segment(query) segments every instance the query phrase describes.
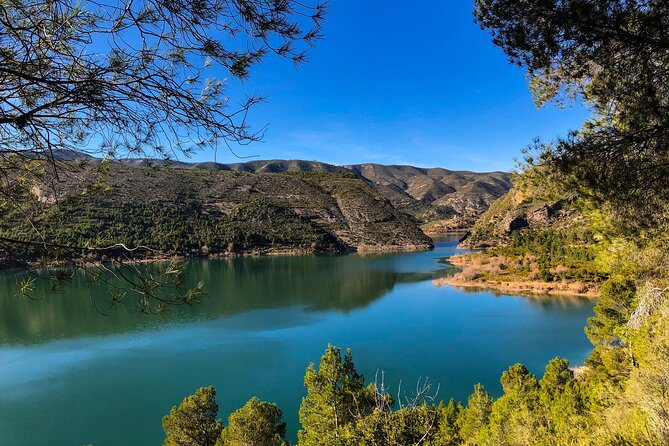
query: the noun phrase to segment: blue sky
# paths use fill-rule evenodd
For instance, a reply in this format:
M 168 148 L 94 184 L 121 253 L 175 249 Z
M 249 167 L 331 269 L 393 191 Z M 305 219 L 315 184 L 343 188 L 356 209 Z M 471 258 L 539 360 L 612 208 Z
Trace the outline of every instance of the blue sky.
M 532 100 L 523 71 L 509 64 L 505 56 L 473 22 L 471 0 L 413 2 L 372 0 L 332 0 L 324 29 L 325 38 L 310 52 L 310 62 L 296 68 L 288 61 L 270 58 L 253 70 L 251 77 L 242 86 L 245 91 L 259 93 L 267 98 L 267 103 L 256 107 L 249 117 L 256 128 L 269 125 L 263 142 L 235 149 L 239 155 L 268 159 L 307 159 L 339 164 L 366 163 L 402 164 L 479 171 L 512 169 L 521 149 L 535 137 L 550 139 L 579 128 L 588 113 L 580 105 L 562 109 L 552 106 L 537 109 Z M 224 148 L 199 154 L 193 160 L 241 161 Z

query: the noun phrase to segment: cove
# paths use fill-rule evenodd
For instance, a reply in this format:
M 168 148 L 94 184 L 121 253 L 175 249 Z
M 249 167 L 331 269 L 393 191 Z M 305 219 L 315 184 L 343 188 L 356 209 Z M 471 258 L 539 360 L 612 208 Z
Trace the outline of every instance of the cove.
M 495 396 L 502 392 L 498 377 L 511 365 L 520 361 L 540 377 L 547 362 L 555 356 L 567 357 L 574 364 L 581 364 L 592 348 L 582 331 L 595 303 L 582 299 L 499 296 L 489 292 L 474 292 L 433 285 L 432 280 L 449 273 L 443 259 L 457 252 L 455 241 L 438 241 L 434 250 L 428 252 L 327 257 L 307 256 L 245 258 L 191 261 L 188 276 L 206 282 L 208 293 L 201 304 L 173 309 L 165 318 L 140 316 L 132 304 L 109 310 L 105 298 L 90 294 L 84 280 L 78 281 L 44 301 L 31 301 L 16 297 L 16 277 L 8 272 L 0 276 L 0 444 L 8 446 L 44 445 L 157 445 L 162 443 L 161 417 L 200 386 L 215 385 L 222 419 L 253 396 L 278 404 L 285 414 L 290 440 L 296 439 L 298 407 L 304 393 L 303 375 L 310 362 L 318 362 L 328 343 L 352 349 L 356 366 L 370 381 L 382 369 L 389 386 L 411 389 L 420 377 L 439 385 L 439 398 L 465 401 L 474 384 L 480 381 Z

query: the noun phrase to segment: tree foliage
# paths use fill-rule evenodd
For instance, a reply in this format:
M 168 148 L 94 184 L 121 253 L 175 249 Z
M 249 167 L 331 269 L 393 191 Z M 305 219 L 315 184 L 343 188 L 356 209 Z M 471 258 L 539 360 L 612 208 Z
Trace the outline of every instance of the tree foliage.
M 258 0 L 146 1 L 121 0 L 80 2 L 73 0 L 0 0 L 0 213 L 30 229 L 19 237 L 6 233 L 0 234 L 0 261 L 16 250 L 40 250 L 48 258 L 65 249 L 109 257 L 110 246 L 103 243 L 59 244 L 39 222 L 44 220 L 45 206 L 40 206 L 44 190 L 55 190 L 63 173 L 76 177 L 82 171 L 78 160 L 93 155 L 108 159 L 145 156 L 169 159 L 205 148 L 234 144 L 247 144 L 262 138 L 263 129 L 252 129 L 247 118 L 250 108 L 263 100 L 259 95 L 232 97 L 228 93 L 250 75 L 252 68 L 271 54 L 298 64 L 306 59 L 307 49 L 319 38 L 325 6 L 291 0 L 269 1 Z M 87 189 L 103 191 L 107 165 L 98 165 L 98 176 Z M 110 250 L 130 252 L 128 239 L 119 241 Z M 153 282 L 159 290 L 173 287 L 169 280 Z M 60 273 L 47 270 L 47 278 L 60 282 Z
M 602 286 L 600 293 L 600 297 L 595 307 L 595 316 L 588 320 L 588 327 L 586 327 L 586 333 L 591 341 L 595 345 L 610 346 L 619 340 L 619 333 L 617 329 L 627 323 L 632 312 L 636 289 L 635 281 L 625 278 L 615 277 L 606 281 Z
M 612 211 L 628 224 L 634 222 L 636 226 L 651 227 L 662 217 L 669 194 L 669 184 L 665 180 L 669 171 L 667 160 L 669 152 L 669 70 L 669 4 L 663 1 L 591 0 L 548 0 L 534 1 L 496 0 L 476 0 L 475 16 L 478 23 L 492 34 L 494 43 L 504 50 L 510 60 L 526 69 L 538 104 L 563 99 L 585 100 L 591 107 L 594 116 L 587 121 L 582 129 L 548 147 L 554 166 L 573 176 L 597 197 L 613 203 Z
M 274 404 L 261 401 L 255 397 L 250 400 L 241 408 L 231 414 L 228 418 L 228 426 L 224 427 L 222 421 L 218 418 L 218 405 L 216 401 L 216 389 L 210 386 L 198 389 L 194 394 L 186 397 L 178 407 L 174 406 L 168 415 L 163 418 L 163 429 L 166 435 L 164 446 L 280 446 L 288 444 L 284 440 L 286 427 L 281 410 Z
M 394 399 L 384 382 L 383 373 L 377 375 L 375 382 L 365 386 L 365 378 L 356 371 L 350 350 L 342 356 L 341 350 L 329 345 L 316 370 L 313 364 L 306 370 L 305 381 L 307 396 L 303 398 L 300 410 L 300 421 L 303 429 L 298 432 L 298 445 L 385 446 L 418 445 L 448 446 L 457 444 L 459 440 L 457 422 L 461 407 L 452 400 L 449 405 L 435 404 L 436 394 L 427 380 L 420 380 L 412 395 L 398 394 Z
M 287 444 L 284 439 L 286 432 L 286 424 L 283 420 L 283 413 L 276 405 L 261 401 L 254 397 L 241 408 L 231 414 L 228 419 L 228 426 L 224 428 L 216 445 L 221 446 L 280 446 Z
M 186 397 L 180 405 L 172 407 L 169 414 L 164 417 L 162 423 L 166 436 L 164 446 L 215 446 L 222 430 L 222 422 L 216 419 L 218 412 L 218 406 L 216 402 L 216 390 L 212 387 L 205 387 L 197 390 L 194 395 Z
M 225 141 L 250 142 L 259 136 L 250 130 L 245 119 L 246 111 L 261 98 L 249 97 L 236 106 L 225 94 L 225 85 L 209 67 L 220 67 L 231 77 L 241 79 L 248 77 L 251 68 L 270 52 L 298 63 L 306 58 L 305 48 L 319 37 L 324 8 L 294 1 L 210 0 L 192 2 L 168 1 L 89 1 L 85 5 L 71 0 L 27 1 L 0 1 L 0 55 L 0 154 L 29 154 L 53 161 L 54 150 L 74 148 L 95 149 L 111 155 L 124 153 L 141 154 L 147 150 L 169 155 L 171 149 L 189 151 L 202 145 Z
M 477 444 L 480 438 L 484 438 L 487 432 L 487 427 L 490 417 L 492 411 L 493 399 L 481 384 L 476 384 L 472 394 L 468 397 L 467 405 L 459 421 L 460 434 L 464 440 L 464 444 Z
M 321 359 L 318 370 L 312 363 L 307 370 L 304 381 L 308 393 L 302 400 L 300 411 L 300 422 L 303 428 L 299 433 L 299 440 L 301 445 L 336 445 L 341 443 L 342 428 L 355 420 L 358 414 L 366 415 L 374 409 L 374 402 L 372 396 L 373 389 L 366 387 L 364 378 L 355 368 L 350 350 L 346 351 L 343 357 L 340 349 L 329 345 Z

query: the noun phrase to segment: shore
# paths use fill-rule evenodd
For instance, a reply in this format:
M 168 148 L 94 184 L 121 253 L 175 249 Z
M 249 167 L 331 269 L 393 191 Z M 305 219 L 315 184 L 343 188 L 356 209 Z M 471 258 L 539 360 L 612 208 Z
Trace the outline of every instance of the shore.
M 595 299 L 599 296 L 600 285 L 596 283 L 563 280 L 559 281 L 548 282 L 527 278 L 511 277 L 490 267 L 483 273 L 481 264 L 473 262 L 471 256 L 467 254 L 449 257 L 448 263 L 461 269 L 462 271 L 433 281 L 434 286 L 451 286 L 463 288 L 481 289 L 498 291 L 505 294 L 522 294 L 568 296 L 574 296 Z
M 176 260 L 184 262 L 199 259 L 215 259 L 245 257 L 276 256 L 325 255 L 345 255 L 355 253 L 364 254 L 409 252 L 430 250 L 434 246 L 426 245 L 407 245 L 403 246 L 391 245 L 363 245 L 335 252 L 319 251 L 309 247 L 276 247 L 268 248 L 260 247 L 249 250 L 231 252 L 227 251 L 202 254 L 185 255 L 181 254 L 158 253 L 151 255 L 134 257 L 111 256 L 103 258 L 84 257 L 67 260 L 61 260 L 29 262 L 22 264 L 4 264 L 0 262 L 0 270 L 23 269 L 33 270 L 37 269 L 65 267 L 69 266 L 90 267 L 100 266 L 104 264 L 119 264 L 134 265 L 160 263 Z

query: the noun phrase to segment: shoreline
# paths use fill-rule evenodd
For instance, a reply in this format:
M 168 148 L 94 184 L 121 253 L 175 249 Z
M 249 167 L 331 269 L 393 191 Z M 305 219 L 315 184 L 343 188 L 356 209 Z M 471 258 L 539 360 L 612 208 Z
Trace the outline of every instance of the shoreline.
M 537 296 L 541 295 L 571 297 L 580 297 L 594 300 L 599 298 L 600 284 L 577 281 L 563 281 L 548 282 L 530 279 L 513 279 L 505 280 L 504 276 L 498 275 L 490 277 L 479 277 L 468 280 L 467 276 L 473 276 L 468 272 L 474 269 L 466 254 L 461 254 L 446 258 L 447 263 L 462 270 L 448 276 L 433 280 L 433 285 L 438 287 L 443 286 L 451 286 L 466 289 L 473 289 L 497 291 L 503 294 L 515 295 L 520 294 Z
M 203 260 L 228 259 L 246 257 L 294 256 L 311 255 L 336 256 L 354 254 L 373 254 L 429 251 L 435 247 L 431 245 L 410 245 L 404 246 L 386 245 L 380 246 L 363 244 L 346 250 L 333 252 L 323 251 L 315 251 L 310 248 L 268 248 L 234 252 L 222 252 L 194 255 L 168 254 L 160 254 L 149 256 L 119 260 L 119 258 L 87 260 L 82 258 L 69 260 L 57 260 L 45 262 L 27 262 L 23 264 L 0 264 L 0 272 L 5 271 L 18 270 L 31 271 L 49 268 L 70 267 L 97 267 L 110 264 L 125 265 L 136 265 L 165 263 L 175 260 L 185 262 Z
M 432 238 L 435 237 L 450 235 L 465 235 L 471 230 L 468 228 L 455 228 L 439 230 L 439 228 L 433 228 L 420 226 L 422 232 Z
M 553 296 L 568 297 L 580 297 L 595 300 L 599 298 L 599 292 L 590 287 L 587 291 L 579 291 L 574 288 L 569 288 L 570 285 L 576 285 L 578 284 L 567 282 L 547 282 L 529 281 L 525 282 L 517 281 L 499 281 L 501 282 L 487 280 L 478 282 L 474 281 L 460 281 L 451 276 L 433 280 L 433 284 L 437 287 L 450 286 L 457 288 L 474 290 L 499 292 L 500 294 L 511 295 Z

